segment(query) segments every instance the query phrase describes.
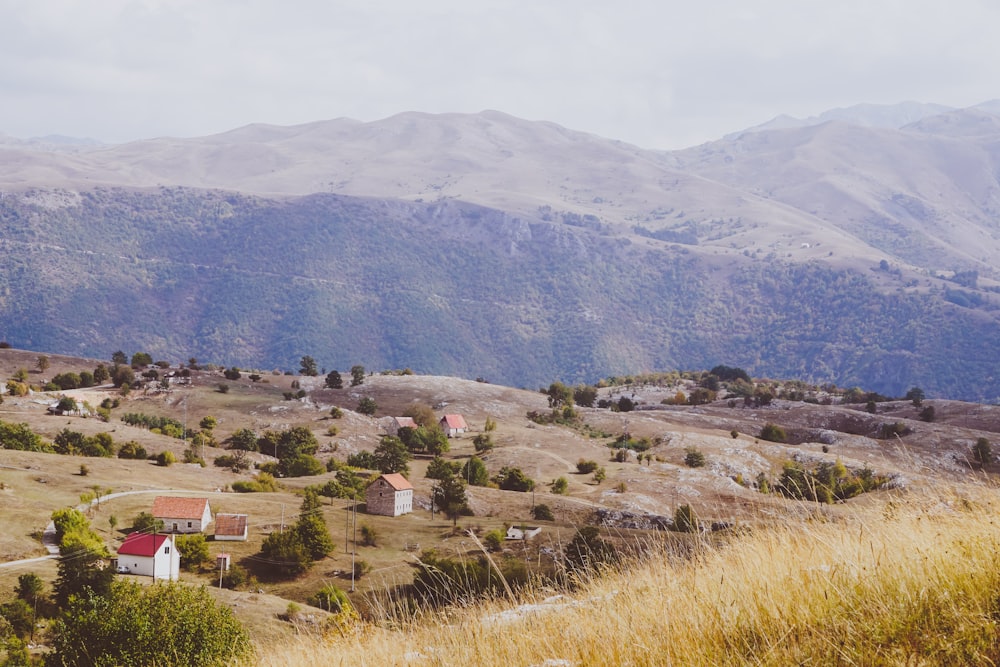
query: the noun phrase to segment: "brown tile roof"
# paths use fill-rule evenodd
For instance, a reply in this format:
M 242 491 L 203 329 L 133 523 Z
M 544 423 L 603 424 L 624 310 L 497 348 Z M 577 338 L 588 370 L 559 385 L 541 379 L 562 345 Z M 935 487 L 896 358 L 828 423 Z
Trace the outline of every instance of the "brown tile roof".
M 412 484 L 402 475 L 398 473 L 382 474 L 381 477 L 387 481 L 393 489 L 397 491 L 406 490 L 412 490 L 413 488 Z
M 195 519 L 199 520 L 203 518 L 208 502 L 208 498 L 189 498 L 160 496 L 155 498 L 152 509 L 152 515 L 157 518 Z
M 240 536 L 244 535 L 247 529 L 248 515 L 244 514 L 230 514 L 218 513 L 215 518 L 215 534 L 227 536 Z

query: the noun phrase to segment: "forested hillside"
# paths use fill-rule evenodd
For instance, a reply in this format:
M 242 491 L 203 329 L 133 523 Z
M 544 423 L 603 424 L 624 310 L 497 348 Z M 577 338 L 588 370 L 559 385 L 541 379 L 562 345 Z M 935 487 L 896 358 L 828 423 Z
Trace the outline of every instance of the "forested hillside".
M 710 367 L 722 361 L 739 365 L 759 376 L 793 376 L 898 395 L 917 384 L 933 395 L 990 400 L 1000 395 L 992 361 L 1000 357 L 1000 328 L 989 297 L 976 290 L 960 305 L 962 291 L 944 292 L 939 281 L 915 291 L 912 276 L 876 265 L 852 270 L 815 262 L 791 264 L 783 255 L 717 255 L 709 249 L 581 226 L 578 220 L 523 217 L 452 200 L 428 203 L 318 195 L 281 199 L 180 188 L 141 191 L 109 188 L 68 192 L 7 193 L 0 201 L 0 337 L 22 348 L 106 357 L 115 349 L 141 348 L 170 361 L 193 356 L 223 364 L 250 363 L 263 368 L 294 368 L 303 354 L 312 355 L 324 368 L 409 368 L 422 373 L 448 374 L 532 387 L 560 378 L 569 383 L 657 369 Z

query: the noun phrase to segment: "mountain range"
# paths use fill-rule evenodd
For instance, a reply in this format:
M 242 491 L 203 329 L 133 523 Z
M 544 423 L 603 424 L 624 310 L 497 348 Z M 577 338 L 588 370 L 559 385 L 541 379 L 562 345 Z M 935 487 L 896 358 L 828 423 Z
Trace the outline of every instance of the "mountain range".
M 932 395 L 991 401 L 1000 396 L 995 360 L 1000 359 L 1000 278 L 994 261 L 1000 244 L 1000 104 L 991 101 L 965 110 L 909 103 L 895 107 L 860 106 L 798 121 L 780 120 L 680 151 L 657 151 L 495 112 L 433 115 L 409 112 L 371 123 L 342 119 L 289 127 L 253 125 L 209 137 L 157 139 L 110 146 L 55 137 L 27 142 L 0 136 L 0 338 L 24 348 L 102 357 L 119 348 L 146 350 L 159 359 L 200 359 L 265 368 L 294 368 L 307 353 L 327 368 L 403 368 L 530 386 L 668 369 L 739 365 L 756 376 L 795 377 L 899 395 L 916 384 Z

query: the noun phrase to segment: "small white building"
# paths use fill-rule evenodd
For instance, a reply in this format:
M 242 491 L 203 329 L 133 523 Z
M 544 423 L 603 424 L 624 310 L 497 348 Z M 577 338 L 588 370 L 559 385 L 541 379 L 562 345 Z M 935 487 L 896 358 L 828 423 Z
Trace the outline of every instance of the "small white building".
M 193 498 L 162 496 L 154 499 L 152 510 L 153 517 L 162 521 L 165 531 L 176 533 L 200 533 L 213 521 L 208 498 Z
M 529 539 L 537 535 L 541 532 L 542 528 L 537 526 L 525 526 L 512 526 L 508 528 L 505 538 L 508 540 L 524 540 Z
M 413 496 L 413 485 L 400 473 L 382 474 L 366 488 L 366 509 L 368 513 L 387 516 L 396 516 L 412 512 Z
M 179 576 L 180 556 L 176 548 L 173 535 L 159 534 L 131 533 L 118 549 L 118 571 L 126 571 L 130 574 L 153 577 L 154 579 L 177 580 Z
M 439 422 L 441 427 L 447 437 L 454 437 L 467 432 L 468 428 L 467 424 L 464 418 L 461 414 L 445 414 Z
M 215 541 L 246 541 L 248 537 L 248 515 L 244 514 L 230 514 L 221 512 L 215 515 Z

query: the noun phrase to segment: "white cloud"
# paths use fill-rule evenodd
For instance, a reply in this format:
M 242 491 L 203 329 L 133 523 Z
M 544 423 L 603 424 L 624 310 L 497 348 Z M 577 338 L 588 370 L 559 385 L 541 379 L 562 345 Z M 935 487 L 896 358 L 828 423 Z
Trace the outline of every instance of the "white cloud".
M 517 2 L 429 0 L 419 3 L 377 0 L 368 3 L 292 0 L 283 3 L 261 0 L 0 0 L 4 20 L 0 25 L 0 130 L 18 136 L 63 133 L 115 141 L 161 135 L 199 135 L 254 122 L 289 124 L 342 116 L 372 120 L 408 110 L 471 112 L 491 108 L 653 147 L 675 147 L 708 140 L 783 113 L 807 115 L 858 102 L 932 101 L 959 106 L 997 97 L 995 67 L 1000 52 L 990 27 L 1000 23 L 1000 7 L 975 0 L 822 3 L 808 0 L 610 3 L 598 0 Z

